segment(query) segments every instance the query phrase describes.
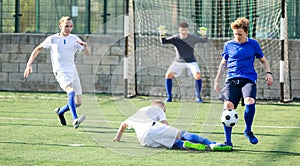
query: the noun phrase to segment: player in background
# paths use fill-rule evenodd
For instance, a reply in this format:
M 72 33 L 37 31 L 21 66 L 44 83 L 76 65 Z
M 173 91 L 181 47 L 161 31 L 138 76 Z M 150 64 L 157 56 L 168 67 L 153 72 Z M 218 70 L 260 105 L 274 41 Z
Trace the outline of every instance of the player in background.
M 36 58 L 43 48 L 50 49 L 51 59 L 53 72 L 57 81 L 62 89 L 67 93 L 68 97 L 68 101 L 66 105 L 62 107 L 54 109 L 54 111 L 58 116 L 62 125 L 66 125 L 66 121 L 64 115 L 64 113 L 70 110 L 72 115 L 73 121 L 73 126 L 76 130 L 78 128 L 80 123 L 82 123 L 85 119 L 85 115 L 78 116 L 76 111 L 76 107 L 79 107 L 82 103 L 82 92 L 80 80 L 77 71 L 74 60 L 76 51 L 83 51 L 86 55 L 90 55 L 90 51 L 87 46 L 87 43 L 82 41 L 77 35 L 71 34 L 73 27 L 73 23 L 70 17 L 66 16 L 60 19 L 59 22 L 60 33 L 55 34 L 48 37 L 39 45 L 34 49 L 27 63 L 26 68 L 24 72 L 24 77 L 27 78 L 33 70 L 32 68 L 32 64 L 35 58 Z
M 245 137 L 249 139 L 250 143 L 257 144 L 258 140 L 253 133 L 251 128 L 254 118 L 255 113 L 256 91 L 257 74 L 254 67 L 254 60 L 258 59 L 262 65 L 265 71 L 266 77 L 265 75 L 266 84 L 270 87 L 273 83 L 273 79 L 272 74 L 270 70 L 269 64 L 263 53 L 259 43 L 255 40 L 247 37 L 249 28 L 249 20 L 243 17 L 237 19 L 231 24 L 231 28 L 235 37 L 231 40 L 227 41 L 224 45 L 224 49 L 222 55 L 222 59 L 219 65 L 218 71 L 215 79 L 214 88 L 216 92 L 220 94 L 220 98 L 224 103 L 224 109 L 236 109 L 240 100 L 242 99 L 242 105 L 245 105 L 244 118 L 246 126 L 244 132 Z M 225 144 L 232 146 L 231 135 L 232 131 L 232 127 L 228 127 L 224 126 Z M 226 78 L 225 85 L 221 91 L 219 84 L 221 77 L 226 71 L 227 68 L 227 74 Z
M 115 142 L 120 142 L 123 133 L 127 127 L 132 128 L 135 130 L 137 138 L 139 142 L 142 146 L 155 148 L 162 147 L 172 149 L 170 148 L 181 149 L 205 150 L 207 148 L 213 151 L 231 151 L 232 147 L 209 140 L 200 136 L 196 134 L 183 131 L 173 127 L 169 126 L 166 117 L 166 107 L 164 102 L 159 100 L 154 100 L 150 106 L 144 107 L 140 109 L 121 124 L 119 128 L 115 138 L 112 140 Z
M 188 24 L 185 22 L 181 22 L 178 29 L 179 33 L 168 38 L 165 38 L 166 30 L 159 30 L 160 36 L 160 40 L 162 44 L 173 44 L 176 51 L 176 55 L 175 59 L 169 67 L 165 76 L 165 84 L 166 88 L 167 96 L 166 102 L 172 102 L 172 79 L 179 76 L 185 68 L 189 69 L 193 75 L 196 81 L 195 80 L 196 101 L 202 103 L 201 94 L 202 82 L 200 70 L 195 58 L 194 53 L 194 48 L 197 43 L 203 43 L 207 41 L 206 31 L 202 31 L 202 37 L 195 36 L 188 33 Z

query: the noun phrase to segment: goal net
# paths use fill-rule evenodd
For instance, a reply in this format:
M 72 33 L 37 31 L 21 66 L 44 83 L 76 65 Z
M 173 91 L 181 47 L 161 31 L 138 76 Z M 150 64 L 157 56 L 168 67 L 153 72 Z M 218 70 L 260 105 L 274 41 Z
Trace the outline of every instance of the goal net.
M 134 29 L 134 40 L 130 40 L 134 46 L 134 53 L 131 54 L 134 59 L 134 64 L 128 64 L 128 66 L 135 66 L 134 73 L 128 73 L 136 81 L 129 85 L 129 89 L 136 90 L 135 94 L 166 97 L 164 78 L 166 71 L 175 57 L 175 50 L 172 45 L 162 45 L 159 40 L 158 27 L 165 26 L 167 30 L 167 36 L 177 34 L 178 32 L 178 23 L 185 20 L 189 25 L 189 33 L 196 35 L 199 28 L 203 26 L 207 28 L 209 42 L 202 44 L 197 44 L 195 50 L 195 55 L 200 68 L 203 82 L 202 93 L 202 98 L 217 98 L 217 94 L 213 91 L 213 83 L 221 57 L 220 55 L 223 50 L 223 44 L 234 36 L 233 35 L 229 25 L 238 17 L 244 17 L 248 18 L 250 22 L 249 37 L 258 40 L 269 63 L 273 73 L 279 73 L 281 49 L 280 33 L 281 19 L 281 0 L 237 0 L 235 1 L 223 0 L 133 0 L 131 7 L 135 9 L 133 11 L 132 24 L 128 26 Z M 173 84 L 173 98 L 178 99 L 195 97 L 194 80 L 189 71 L 174 79 Z M 265 72 L 260 64 L 256 62 L 256 68 L 259 77 L 258 82 L 258 91 L 257 95 L 258 99 L 277 99 L 280 94 L 279 86 L 272 86 L 279 90 L 277 91 L 268 88 L 265 83 Z M 285 68 L 284 79 L 288 82 L 289 76 L 287 63 L 285 63 Z M 287 83 L 285 86 L 285 94 L 289 94 L 289 88 Z M 279 75 L 274 75 L 274 79 L 279 82 Z M 284 50 L 287 59 L 287 45 Z

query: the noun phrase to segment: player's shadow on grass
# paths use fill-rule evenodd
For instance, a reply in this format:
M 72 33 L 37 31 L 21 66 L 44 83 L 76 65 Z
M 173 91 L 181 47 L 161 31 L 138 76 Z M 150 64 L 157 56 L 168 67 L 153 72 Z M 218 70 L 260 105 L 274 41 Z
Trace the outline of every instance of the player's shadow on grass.
M 207 134 L 220 135 L 224 135 L 224 132 L 205 132 L 191 131 L 194 133 L 203 134 Z M 276 134 L 263 134 L 255 133 L 255 135 L 260 136 L 280 136 L 282 135 Z M 232 135 L 240 135 L 244 136 L 244 133 L 240 132 L 233 132 Z M 286 136 L 288 136 L 287 134 Z M 292 136 L 294 136 L 293 134 Z
M 278 134 L 265 134 L 255 133 L 256 136 L 282 136 Z M 244 133 L 240 132 L 236 132 L 231 135 L 243 135 L 244 137 Z M 287 136 L 287 135 L 286 134 L 286 136 Z
M 81 132 L 92 133 L 106 134 L 114 134 L 117 132 L 115 131 L 100 131 L 90 130 L 86 130 L 86 129 L 83 131 Z
M 111 134 L 115 135 L 116 134 L 118 129 L 116 129 L 109 127 L 93 127 L 91 128 L 95 128 L 100 130 L 95 130 L 89 129 L 85 127 L 84 126 L 84 130 L 81 132 L 92 133 L 90 134 L 95 133 L 107 134 Z M 135 131 L 133 130 L 126 130 L 126 133 L 135 133 Z
M 113 129 L 115 128 L 109 127 L 105 127 L 98 125 L 100 126 L 95 126 L 87 125 L 83 124 L 82 127 L 83 128 L 86 130 L 91 129 L 100 129 L 98 130 L 105 129 Z

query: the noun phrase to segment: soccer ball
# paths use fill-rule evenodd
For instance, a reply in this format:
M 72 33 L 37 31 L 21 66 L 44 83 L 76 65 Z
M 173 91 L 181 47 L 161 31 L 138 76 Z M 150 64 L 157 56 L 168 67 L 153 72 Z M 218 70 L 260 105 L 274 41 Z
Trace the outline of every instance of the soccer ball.
M 221 121 L 223 125 L 230 127 L 232 127 L 236 125 L 238 121 L 238 113 L 234 110 L 229 110 L 231 109 L 227 110 L 228 109 L 224 110 L 221 117 Z

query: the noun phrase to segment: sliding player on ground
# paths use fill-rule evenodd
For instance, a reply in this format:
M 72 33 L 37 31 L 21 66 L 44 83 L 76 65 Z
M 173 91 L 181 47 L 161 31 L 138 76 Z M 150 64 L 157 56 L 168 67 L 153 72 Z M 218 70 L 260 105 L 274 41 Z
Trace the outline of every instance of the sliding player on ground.
M 156 148 L 161 147 L 171 149 L 171 148 L 178 149 L 190 149 L 202 151 L 208 149 L 214 151 L 231 151 L 232 147 L 212 141 L 206 138 L 200 136 L 196 134 L 185 131 L 180 130 L 176 128 L 169 126 L 166 117 L 166 106 L 164 102 L 159 100 L 154 100 L 150 106 L 144 107 L 139 110 L 122 123 L 119 128 L 115 138 L 112 140 L 115 142 L 120 142 L 122 137 L 123 133 L 127 127 L 135 130 L 137 138 L 139 142 L 142 146 Z

